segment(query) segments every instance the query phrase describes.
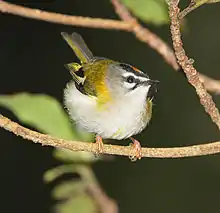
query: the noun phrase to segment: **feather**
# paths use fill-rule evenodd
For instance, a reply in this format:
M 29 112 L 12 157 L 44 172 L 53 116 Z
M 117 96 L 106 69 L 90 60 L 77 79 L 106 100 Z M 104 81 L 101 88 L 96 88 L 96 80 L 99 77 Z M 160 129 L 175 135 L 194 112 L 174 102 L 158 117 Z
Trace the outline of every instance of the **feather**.
M 85 43 L 83 39 L 79 34 L 75 33 L 69 34 L 65 32 L 62 32 L 61 34 L 65 41 L 67 42 L 81 62 L 83 64 L 87 63 L 93 60 L 94 58 L 93 54 L 92 53 L 89 49 Z
M 67 70 L 69 71 L 73 78 L 74 82 L 75 82 L 79 85 L 84 83 L 85 79 L 85 77 L 81 75 L 81 76 L 76 73 L 79 72 L 80 74 L 80 69 L 83 67 L 77 63 L 68 63 L 70 64 L 66 64 L 64 65 Z

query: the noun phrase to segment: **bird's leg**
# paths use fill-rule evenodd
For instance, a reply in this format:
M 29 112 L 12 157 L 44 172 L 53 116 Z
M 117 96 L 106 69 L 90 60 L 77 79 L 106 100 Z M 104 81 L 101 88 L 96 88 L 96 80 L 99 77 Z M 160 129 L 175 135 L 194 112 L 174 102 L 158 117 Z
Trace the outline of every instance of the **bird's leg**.
M 141 146 L 139 142 L 140 141 L 138 141 L 135 139 L 131 137 L 129 138 L 131 139 L 133 143 L 132 142 L 132 146 L 135 152 L 135 154 L 130 156 L 130 158 L 132 161 L 136 161 L 138 158 L 140 160 L 142 156 Z
M 102 153 L 103 151 L 103 144 L 102 137 L 97 135 L 96 136 L 97 152 L 99 153 Z

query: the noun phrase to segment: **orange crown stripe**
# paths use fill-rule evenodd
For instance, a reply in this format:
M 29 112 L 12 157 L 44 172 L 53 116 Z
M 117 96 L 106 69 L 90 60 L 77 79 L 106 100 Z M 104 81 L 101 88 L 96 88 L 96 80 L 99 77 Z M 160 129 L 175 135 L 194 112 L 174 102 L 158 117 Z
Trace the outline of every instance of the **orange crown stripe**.
M 133 66 L 130 66 L 137 72 L 142 72 L 140 70 Z

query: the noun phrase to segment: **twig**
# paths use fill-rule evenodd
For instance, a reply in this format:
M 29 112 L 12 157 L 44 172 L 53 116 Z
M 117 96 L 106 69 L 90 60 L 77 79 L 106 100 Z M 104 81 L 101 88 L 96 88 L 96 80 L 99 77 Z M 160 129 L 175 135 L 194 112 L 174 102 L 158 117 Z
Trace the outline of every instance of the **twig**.
M 180 12 L 178 16 L 180 18 L 178 19 L 182 19 L 183 18 L 191 12 L 199 7 L 204 4 L 208 2 L 210 0 L 198 0 L 200 1 L 191 0 L 191 1 L 188 7 L 187 7 L 182 11 Z
M 193 60 L 188 58 L 186 55 L 181 38 L 180 27 L 180 23 L 178 17 L 180 10 L 178 6 L 178 1 L 176 0 L 171 0 L 168 2 L 169 8 L 169 13 L 171 21 L 171 26 L 170 26 L 175 54 L 178 61 L 178 62 L 183 69 L 187 77 L 189 83 L 195 88 L 196 92 L 200 99 L 200 102 L 203 106 L 205 110 L 210 116 L 212 120 L 218 127 L 220 130 L 220 116 L 219 112 L 214 103 L 211 96 L 208 94 L 202 82 L 200 81 L 198 72 L 196 70 L 193 65 Z
M 148 44 L 151 48 L 155 50 L 162 55 L 166 62 L 172 66 L 175 70 L 178 70 L 179 68 L 178 64 L 177 64 L 175 56 L 173 50 L 159 37 L 146 28 L 142 27 L 138 22 L 129 12 L 125 6 L 118 1 L 120 0 L 111 0 L 112 3 L 119 17 L 127 23 L 133 23 L 133 32 L 139 40 L 143 42 Z
M 176 60 L 176 58 L 175 54 L 171 48 L 162 40 L 157 35 L 150 31 L 146 28 L 142 27 L 138 22 L 131 14 L 125 6 L 118 0 L 111 0 L 112 3 L 115 8 L 116 13 L 118 14 L 121 19 L 128 23 L 133 23 L 134 28 L 134 32 L 138 39 L 146 43 L 162 55 L 169 65 L 170 64 L 175 70 L 179 70 L 179 66 Z M 203 83 L 207 90 L 208 90 L 215 93 L 220 93 L 220 81 L 213 79 L 202 74 L 198 73 L 200 79 Z
M 30 130 L 20 125 L 1 115 L 0 116 L 0 126 L 9 131 L 14 133 L 15 135 L 20 136 L 25 139 L 30 140 L 36 143 L 39 143 L 45 146 L 52 146 L 58 148 L 62 148 L 73 151 L 84 151 L 96 153 L 97 149 L 95 143 L 89 143 L 77 141 L 68 141 L 63 139 L 59 139 L 51 136 L 39 133 L 35 131 Z M 220 141 L 218 142 L 214 142 L 200 145 L 196 145 L 184 147 L 164 148 L 142 148 L 143 157 L 160 158 L 179 158 L 197 156 L 207 155 L 211 154 L 220 153 Z M 103 148 L 103 154 L 119 155 L 124 156 L 129 156 L 133 155 L 133 149 L 129 146 L 125 146 L 111 145 L 105 144 Z
M 91 168 L 86 165 L 79 165 L 78 168 L 79 173 L 81 176 L 81 177 L 86 184 L 89 194 L 93 197 L 99 207 L 101 213 L 117 213 L 118 211 L 118 207 L 115 201 L 107 196 L 100 186 Z
M 204 85 L 207 90 L 214 93 L 219 94 L 220 94 L 220 80 L 216 80 L 204 75 L 203 76 L 200 72 L 199 77 L 201 81 Z
M 35 19 L 53 23 L 78 26 L 94 28 L 99 28 L 115 30 L 119 30 L 132 31 L 132 27 L 131 23 L 127 23 L 120 21 L 108 19 L 94 18 L 77 16 L 67 15 L 56 13 L 43 11 L 38 9 L 33 9 L 26 7 L 20 6 L 13 4 L 5 2 L 2 0 L 0 0 L 0 11 L 4 13 L 9 13 L 14 15 L 18 15 L 23 17 Z
M 8 3 L 1 0 L 0 3 L 0 11 L 4 13 L 8 13 L 34 19 L 55 23 L 78 26 L 94 28 L 99 28 L 115 30 L 121 30 L 125 31 L 132 32 L 142 41 L 146 43 L 151 47 L 161 54 L 166 61 L 175 69 L 177 70 L 178 68 L 175 57 L 172 51 L 167 44 L 164 43 L 159 37 L 152 33 L 147 29 L 143 28 L 140 24 L 137 23 L 134 18 L 126 21 L 120 21 L 108 19 L 93 18 L 67 15 L 49 12 L 44 11 L 37 9 L 33 9 Z
M 191 0 L 190 4 L 182 11 L 180 12 L 178 16 L 180 20 L 181 19 L 183 18 L 191 12 L 198 8 L 199 7 L 205 4 L 219 3 L 218 2 L 220 1 L 218 0 L 198 0 L 200 1 L 196 0 Z

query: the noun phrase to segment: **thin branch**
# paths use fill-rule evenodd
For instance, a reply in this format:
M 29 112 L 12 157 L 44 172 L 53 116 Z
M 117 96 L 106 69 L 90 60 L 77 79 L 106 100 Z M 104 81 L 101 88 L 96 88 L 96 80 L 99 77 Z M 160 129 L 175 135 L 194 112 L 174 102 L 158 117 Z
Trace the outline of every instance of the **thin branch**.
M 168 2 L 169 8 L 169 13 L 171 21 L 171 26 L 170 26 L 175 54 L 178 61 L 178 62 L 183 69 L 187 77 L 189 83 L 195 88 L 196 92 L 200 99 L 200 102 L 203 106 L 205 110 L 210 116 L 212 120 L 218 127 L 220 130 L 220 116 L 219 111 L 216 107 L 214 102 L 213 102 L 212 98 L 207 92 L 203 84 L 200 80 L 198 72 L 196 70 L 193 65 L 193 60 L 188 58 L 183 47 L 183 44 L 181 39 L 180 24 L 178 17 L 180 10 L 178 6 L 178 1 L 176 0 L 171 0 Z
M 116 30 L 121 30 L 125 31 L 132 32 L 142 41 L 146 43 L 151 47 L 161 54 L 167 63 L 171 65 L 174 69 L 178 70 L 178 66 L 176 62 L 175 56 L 169 46 L 156 35 L 152 33 L 147 29 L 143 28 L 134 18 L 130 18 L 130 20 L 122 21 L 107 19 L 96 18 L 84 17 L 67 15 L 49 12 L 44 11 L 37 9 L 33 9 L 21 6 L 16 5 L 2 1 L 0 1 L 0 11 L 4 13 L 8 13 L 34 19 L 55 23 L 78 26 L 94 28 L 98 28 Z
M 132 31 L 132 27 L 131 23 L 127 23 L 120 21 L 108 19 L 94 18 L 77 16 L 67 15 L 56 13 L 43 11 L 38 9 L 33 9 L 26 7 L 20 6 L 2 1 L 3 0 L 0 0 L 0 11 L 4 13 L 9 13 L 14 15 L 18 15 L 27 18 L 35 19 L 39 20 L 53 23 L 69 25 L 86 27 L 93 28 L 99 28 L 115 30 L 119 30 Z
M 179 66 L 176 60 L 176 58 L 175 54 L 168 44 L 166 43 L 160 38 L 155 34 L 142 26 L 138 23 L 137 19 L 135 19 L 124 5 L 118 0 L 111 0 L 116 12 L 122 20 L 123 20 L 128 23 L 133 23 L 134 29 L 134 33 L 138 39 L 144 42 L 150 46 L 155 50 L 161 54 L 167 62 L 169 64 L 176 70 L 178 70 Z M 199 73 L 199 77 L 201 81 L 202 81 L 208 91 L 216 93 L 220 93 L 220 81 L 211 78 Z
M 214 93 L 219 94 L 220 94 L 220 80 L 216 80 L 207 76 L 203 75 L 200 72 L 199 77 L 201 81 L 204 85 L 207 90 Z
M 143 42 L 148 44 L 151 48 L 155 50 L 160 54 L 162 55 L 166 62 L 172 66 L 175 70 L 179 70 L 179 66 L 177 63 L 176 58 L 173 51 L 169 46 L 169 45 L 165 43 L 162 39 L 152 32 L 146 28 L 145 28 L 138 23 L 137 19 L 133 17 L 124 5 L 118 0 L 111 0 L 112 3 L 115 8 L 115 10 L 121 19 L 125 21 L 127 23 L 133 23 L 133 32 L 139 40 Z
M 198 8 L 199 7 L 206 3 L 208 3 L 209 0 L 198 0 L 200 1 L 191 0 L 191 1 L 188 7 L 187 7 L 182 11 L 180 12 L 178 16 L 180 18 L 178 19 L 182 19 L 183 18 L 191 12 Z
M 20 125 L 1 115 L 0 116 L 0 127 L 1 127 L 15 134 L 15 135 L 20 136 L 25 139 L 33 141 L 33 142 L 42 144 L 44 146 L 50 146 L 58 148 L 61 148 L 73 151 L 85 151 L 90 152 L 97 153 L 97 148 L 95 143 L 89 143 L 77 141 L 68 141 L 63 139 L 59 139 L 51 136 L 39 133 L 26 128 Z M 207 155 L 211 154 L 220 153 L 220 141 L 218 142 L 214 142 L 200 145 L 196 145 L 184 147 L 164 148 L 142 148 L 143 157 L 160 158 L 179 158 L 197 156 Z M 131 146 L 122 146 L 105 144 L 103 148 L 103 154 L 119 155 L 124 156 L 130 156 L 134 154 Z
M 118 207 L 116 203 L 113 199 L 109 198 L 102 189 L 95 176 L 91 168 L 86 165 L 79 165 L 78 168 L 79 173 L 84 182 L 86 183 L 89 194 L 93 197 L 100 209 L 100 212 L 105 213 L 117 213 L 118 211 Z

